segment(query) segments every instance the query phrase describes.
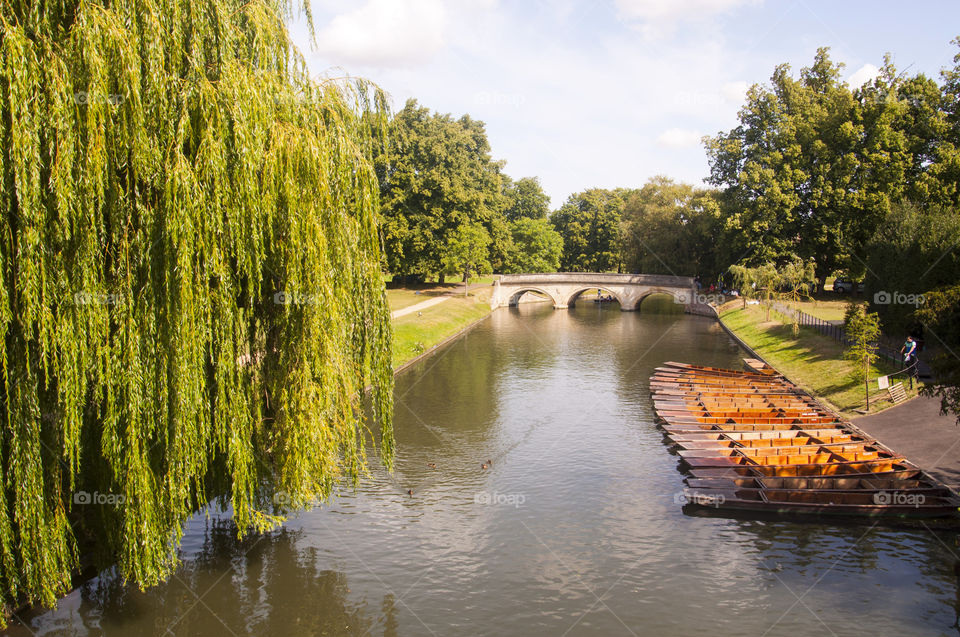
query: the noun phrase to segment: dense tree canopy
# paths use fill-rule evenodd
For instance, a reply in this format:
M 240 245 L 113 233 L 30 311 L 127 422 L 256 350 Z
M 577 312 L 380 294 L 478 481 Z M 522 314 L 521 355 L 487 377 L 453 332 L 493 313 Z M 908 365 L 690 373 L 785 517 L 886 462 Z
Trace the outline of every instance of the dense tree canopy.
M 626 189 L 607 190 L 603 189 L 591 189 L 570 196 L 565 204 L 551 216 L 551 221 L 563 240 L 563 252 L 561 258 L 561 270 L 566 271 L 592 271 L 601 272 L 620 269 L 622 265 L 620 221 L 625 201 L 630 192 Z
M 529 273 L 550 272 L 558 271 L 563 247 L 563 240 L 547 219 L 519 218 L 510 223 L 511 239 L 511 251 L 508 271 Z
M 488 232 L 479 224 L 471 223 L 464 223 L 451 233 L 447 240 L 443 258 L 445 273 L 460 275 L 467 288 L 471 275 L 489 273 L 491 268 L 488 258 L 491 239 Z
M 499 164 L 491 159 L 483 123 L 464 115 L 458 119 L 432 112 L 410 99 L 403 109 L 395 115 L 389 127 L 389 145 L 379 156 L 377 162 L 383 213 L 383 243 L 386 254 L 386 267 L 395 275 L 419 274 L 428 275 L 444 272 L 444 254 L 449 238 L 462 224 L 482 224 L 497 242 L 492 247 L 502 262 L 507 249 L 503 244 L 509 237 L 505 223 L 495 218 L 502 216 L 503 202 Z
M 69 588 L 81 547 L 92 539 L 125 578 L 146 586 L 168 575 L 175 564 L 183 521 L 212 497 L 230 508 L 239 530 L 262 529 L 280 521 L 274 514 L 329 494 L 339 475 L 359 476 L 365 463 L 362 390 L 372 382 L 374 411 L 382 426 L 382 457 L 389 463 L 392 451 L 390 326 L 380 268 L 377 183 L 371 159 L 375 128 L 383 119 L 383 95 L 362 83 L 312 82 L 282 23 L 289 8 L 283 0 L 66 2 L 5 2 L 0 9 L 0 173 L 0 314 L 2 371 L 0 529 L 0 583 L 4 600 L 51 602 Z M 483 196 L 471 194 L 462 205 L 484 206 Z
M 541 219 L 548 217 L 550 199 L 543 190 L 538 179 L 534 177 L 525 177 L 513 182 L 509 177 L 503 176 L 505 203 L 504 213 L 507 219 L 512 222 L 522 218 Z
M 833 64 L 826 50 L 821 48 L 810 67 L 802 69 L 799 79 L 791 76 L 788 65 L 777 66 L 769 87 L 757 85 L 750 89 L 737 128 L 707 140 L 711 169 L 710 182 L 725 189 L 731 213 L 730 238 L 740 242 L 748 262 L 782 261 L 796 256 L 815 259 L 819 279 L 837 270 L 864 272 L 863 247 L 894 204 L 907 196 L 943 196 L 927 174 L 945 125 L 937 84 L 921 75 L 905 80 L 888 60 L 877 80 L 853 92 L 841 79 L 842 65 Z
M 717 240 L 721 230 L 720 210 L 713 192 L 695 188 L 687 184 L 676 183 L 665 177 L 655 177 L 627 198 L 622 215 L 623 246 L 622 250 L 626 271 L 633 272 L 690 276 L 701 273 L 712 275 L 726 268 L 717 264 L 718 249 Z
M 885 327 L 893 333 L 906 331 L 914 327 L 913 313 L 922 302 L 924 292 L 960 283 L 960 253 L 955 249 L 960 233 L 960 215 L 953 209 L 935 206 L 924 209 L 912 204 L 898 204 L 880 225 L 867 245 L 865 259 L 867 273 L 865 283 L 868 298 L 887 302 L 874 303 Z

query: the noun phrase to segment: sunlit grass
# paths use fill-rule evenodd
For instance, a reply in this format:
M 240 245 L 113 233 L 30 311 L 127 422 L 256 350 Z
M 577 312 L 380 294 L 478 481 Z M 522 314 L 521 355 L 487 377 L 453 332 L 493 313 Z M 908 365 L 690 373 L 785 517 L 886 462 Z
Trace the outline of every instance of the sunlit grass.
M 415 312 L 393 320 L 393 364 L 395 368 L 412 359 L 486 315 L 491 311 L 488 301 L 481 296 L 474 296 L 472 291 L 470 297 L 454 296 L 443 302 L 425 309 L 420 313 Z
M 847 300 L 814 300 L 810 301 L 788 302 L 786 304 L 807 314 L 826 321 L 843 321 L 848 303 Z M 853 299 L 859 301 L 858 296 Z
M 437 295 L 426 291 L 407 289 L 387 289 L 387 299 L 391 311 L 402 309 L 429 299 Z
M 865 392 L 863 383 L 850 379 L 852 363 L 843 358 L 843 347 L 832 339 L 821 335 L 813 328 L 801 327 L 798 336 L 793 335 L 792 326 L 777 320 L 777 313 L 771 313 L 771 322 L 767 322 L 765 309 L 755 305 L 743 309 L 737 304 L 730 304 L 720 313 L 724 323 L 761 356 L 791 380 L 847 417 L 859 415 L 853 410 L 865 407 Z M 879 361 L 872 369 L 870 375 L 871 413 L 892 406 L 886 398 L 887 392 L 877 388 L 876 377 L 898 371 L 883 361 Z M 916 395 L 916 389 L 906 391 L 909 397 Z

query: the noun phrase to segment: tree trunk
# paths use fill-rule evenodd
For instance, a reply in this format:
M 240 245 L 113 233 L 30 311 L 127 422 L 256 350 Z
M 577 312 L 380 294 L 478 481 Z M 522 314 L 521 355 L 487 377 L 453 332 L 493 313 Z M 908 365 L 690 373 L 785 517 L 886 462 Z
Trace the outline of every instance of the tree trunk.
M 865 365 L 865 386 L 866 404 L 866 408 L 868 412 L 870 408 L 869 395 L 869 361 Z
M 445 282 L 445 273 L 441 272 L 439 275 L 438 280 L 438 284 L 443 285 Z

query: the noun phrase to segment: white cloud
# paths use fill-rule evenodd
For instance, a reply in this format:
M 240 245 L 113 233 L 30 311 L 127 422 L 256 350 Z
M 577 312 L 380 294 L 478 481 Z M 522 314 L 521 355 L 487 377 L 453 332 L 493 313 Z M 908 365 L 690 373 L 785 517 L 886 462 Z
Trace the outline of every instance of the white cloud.
M 351 64 L 380 67 L 397 67 L 414 66 L 428 61 L 445 46 L 444 34 L 446 22 L 444 5 L 441 0 L 369 0 L 356 9 L 335 16 L 317 35 L 318 50 L 336 64 Z
M 725 99 L 730 102 L 740 104 L 744 101 L 747 92 L 750 86 L 748 82 L 744 81 L 726 82 L 722 87 L 722 92 Z
M 727 12 L 741 6 L 759 4 L 763 0 L 616 0 L 615 4 L 621 16 L 626 19 L 631 20 L 670 22 L 698 19 L 711 15 Z
M 693 130 L 677 128 L 672 128 L 665 131 L 658 136 L 656 140 L 658 145 L 670 148 L 689 148 L 699 145 L 703 135 L 697 131 Z
M 852 88 L 860 88 L 864 83 L 874 80 L 879 74 L 881 69 L 869 63 L 864 65 L 850 76 L 847 80 L 847 84 Z

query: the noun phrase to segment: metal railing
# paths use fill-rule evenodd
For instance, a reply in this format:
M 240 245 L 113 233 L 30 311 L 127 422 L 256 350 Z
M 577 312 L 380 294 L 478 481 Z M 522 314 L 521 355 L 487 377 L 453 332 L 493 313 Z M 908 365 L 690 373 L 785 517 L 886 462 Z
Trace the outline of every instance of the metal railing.
M 820 334 L 831 338 L 847 348 L 853 343 L 846 335 L 843 324 L 825 320 L 779 302 L 770 302 L 771 309 L 775 311 L 792 323 L 795 322 L 804 327 L 808 327 L 817 330 Z M 904 362 L 898 348 L 890 343 L 890 339 L 882 337 L 878 343 L 877 355 L 881 358 L 892 364 L 898 371 L 904 369 Z

